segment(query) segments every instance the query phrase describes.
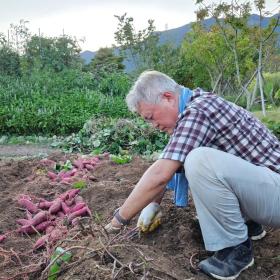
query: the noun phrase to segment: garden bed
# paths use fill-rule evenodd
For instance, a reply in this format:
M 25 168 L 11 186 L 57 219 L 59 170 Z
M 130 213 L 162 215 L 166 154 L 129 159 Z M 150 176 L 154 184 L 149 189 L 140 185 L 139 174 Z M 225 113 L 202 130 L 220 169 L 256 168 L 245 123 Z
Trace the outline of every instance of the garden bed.
M 120 166 L 107 159 L 102 159 L 95 169 L 89 172 L 96 179 L 87 181 L 87 187 L 81 190 L 80 194 L 85 200 L 93 214 L 92 218 L 85 217 L 80 222 L 79 226 L 74 229 L 70 227 L 67 237 L 57 242 L 55 246 L 59 246 L 70 251 L 73 255 L 70 262 L 62 265 L 58 279 L 165 279 L 210 279 L 196 269 L 197 262 L 209 255 L 204 249 L 199 227 L 195 217 L 195 210 L 191 200 L 189 208 L 176 208 L 172 202 L 172 193 L 167 193 L 162 203 L 164 215 L 162 226 L 152 234 L 140 235 L 135 231 L 131 230 L 136 226 L 136 219 L 134 219 L 131 226 L 116 236 L 107 236 L 103 227 L 110 221 L 113 211 L 123 203 L 143 173 L 151 163 L 136 157 L 132 162 Z M 1 208 L 0 217 L 0 234 L 16 229 L 16 220 L 23 217 L 24 213 L 17 203 L 16 197 L 20 194 L 31 194 L 35 196 L 50 200 L 71 188 L 69 185 L 53 184 L 44 171 L 40 167 L 39 159 L 17 160 L 0 160 L 0 188 L 1 192 L 0 201 Z M 32 247 L 38 236 L 34 235 L 28 236 L 13 232 L 0 245 L 0 279 L 46 279 L 53 248 L 32 251 Z M 271 279 L 280 279 L 280 231 L 267 228 L 268 234 L 264 240 L 254 242 L 255 260 L 255 265 L 240 275 L 240 279 Z M 71 160 L 74 156 L 57 153 L 49 157 L 56 161 L 69 159 Z

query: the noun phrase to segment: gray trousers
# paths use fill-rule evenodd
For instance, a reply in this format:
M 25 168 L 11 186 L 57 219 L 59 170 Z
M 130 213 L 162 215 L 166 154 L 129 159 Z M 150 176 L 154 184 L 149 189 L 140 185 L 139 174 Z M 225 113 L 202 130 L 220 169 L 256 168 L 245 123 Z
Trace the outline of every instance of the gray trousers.
M 247 227 L 244 221 L 249 219 L 254 221 L 263 225 L 268 225 L 276 228 L 280 226 L 280 174 L 276 173 L 265 167 L 257 166 L 231 154 L 214 149 L 205 147 L 201 147 L 195 149 L 188 154 L 184 164 L 186 174 L 194 201 L 201 228 L 206 250 L 215 251 L 228 247 L 237 245 L 243 242 L 248 238 Z

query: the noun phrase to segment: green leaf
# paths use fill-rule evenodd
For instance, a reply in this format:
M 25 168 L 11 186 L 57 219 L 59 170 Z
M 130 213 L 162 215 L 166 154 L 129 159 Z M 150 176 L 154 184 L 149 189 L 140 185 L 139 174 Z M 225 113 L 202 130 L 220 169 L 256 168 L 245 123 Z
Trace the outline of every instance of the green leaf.
M 123 164 L 128 163 L 132 160 L 132 156 L 128 155 L 111 155 L 110 158 L 112 161 L 118 164 Z
M 73 187 L 77 189 L 82 189 L 86 187 L 87 185 L 85 181 L 81 180 L 82 181 L 78 181 L 74 183 L 73 182 Z

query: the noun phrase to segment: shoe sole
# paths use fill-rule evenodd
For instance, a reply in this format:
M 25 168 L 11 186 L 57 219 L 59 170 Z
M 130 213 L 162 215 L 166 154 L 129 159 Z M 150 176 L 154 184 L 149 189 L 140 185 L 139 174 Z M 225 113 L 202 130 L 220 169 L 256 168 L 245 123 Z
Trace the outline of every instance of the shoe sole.
M 265 237 L 266 236 L 266 232 L 264 229 L 263 232 L 261 234 L 254 236 L 249 237 L 252 238 L 250 239 L 254 241 L 259 240 Z
M 254 263 L 254 257 L 249 264 L 240 271 L 239 272 L 239 273 L 233 276 L 225 277 L 221 277 L 223 276 L 216 275 L 212 273 L 209 274 L 216 279 L 223 280 L 233 280 L 237 278 L 240 274 L 243 271 L 247 269 L 253 265 Z

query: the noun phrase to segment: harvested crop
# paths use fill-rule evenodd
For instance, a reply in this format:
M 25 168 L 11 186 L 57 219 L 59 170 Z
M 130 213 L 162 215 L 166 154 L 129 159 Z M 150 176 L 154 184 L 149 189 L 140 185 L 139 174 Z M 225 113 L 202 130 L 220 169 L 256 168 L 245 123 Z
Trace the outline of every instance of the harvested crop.
M 19 198 L 18 201 L 19 205 L 24 208 L 28 210 L 29 212 L 33 214 L 38 212 L 38 207 L 28 199 L 24 197 L 23 198 Z
M 6 239 L 6 235 L 0 235 L 0 243 L 4 241 Z
M 48 234 L 41 236 L 36 242 L 33 247 L 33 250 L 39 249 L 40 248 L 44 246 L 45 246 L 46 242 L 47 243 L 49 236 Z
M 59 210 L 60 212 L 62 200 L 59 198 L 54 201 L 49 209 L 49 213 L 52 214 L 54 214 L 58 212 Z
M 70 222 L 75 218 L 85 216 L 90 213 L 88 213 L 88 208 L 86 207 L 84 207 L 72 213 L 68 216 L 68 221 Z

